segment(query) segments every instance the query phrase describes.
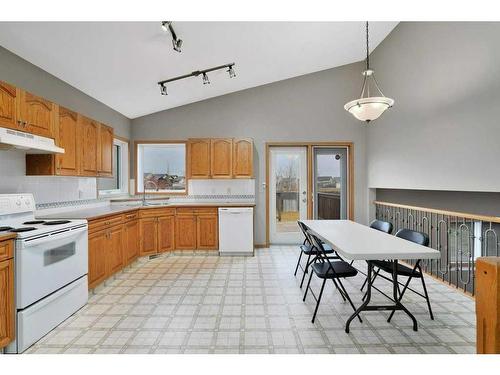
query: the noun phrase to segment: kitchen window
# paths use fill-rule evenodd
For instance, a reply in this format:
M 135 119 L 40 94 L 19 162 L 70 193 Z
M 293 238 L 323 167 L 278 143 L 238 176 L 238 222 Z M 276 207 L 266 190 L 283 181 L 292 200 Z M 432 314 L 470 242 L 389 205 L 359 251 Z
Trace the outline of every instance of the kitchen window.
M 158 141 L 153 143 L 136 142 L 136 192 L 141 193 L 145 192 L 150 193 L 183 194 L 187 194 L 186 169 L 186 142 L 171 142 L 167 141 L 163 142 Z
M 115 138 L 113 144 L 113 156 L 112 165 L 113 177 L 99 177 L 97 180 L 97 185 L 99 196 L 122 195 L 130 193 L 128 184 L 129 176 L 129 146 L 128 142 Z

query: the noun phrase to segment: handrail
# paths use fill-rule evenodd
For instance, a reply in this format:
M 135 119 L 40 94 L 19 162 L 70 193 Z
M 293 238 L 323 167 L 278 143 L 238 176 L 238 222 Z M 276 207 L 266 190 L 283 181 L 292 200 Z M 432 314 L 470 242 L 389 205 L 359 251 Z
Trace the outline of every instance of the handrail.
M 430 208 L 415 206 L 406 205 L 394 203 L 379 201 L 376 200 L 372 202 L 377 205 L 381 205 L 400 208 L 413 210 L 424 211 L 431 213 L 441 214 L 451 216 L 458 216 L 456 217 L 471 219 L 479 221 L 485 221 L 489 222 L 500 223 L 500 217 L 498 216 L 479 215 L 475 214 L 460 212 L 450 211 Z

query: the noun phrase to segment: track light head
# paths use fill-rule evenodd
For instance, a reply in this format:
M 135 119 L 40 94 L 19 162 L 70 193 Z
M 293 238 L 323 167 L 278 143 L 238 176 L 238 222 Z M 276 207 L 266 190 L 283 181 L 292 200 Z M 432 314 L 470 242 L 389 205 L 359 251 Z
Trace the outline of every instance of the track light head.
M 172 43 L 173 49 L 177 52 L 181 52 L 181 48 L 183 41 L 177 37 L 172 25 L 172 21 L 162 21 L 161 24 L 162 29 L 166 32 L 170 32 L 172 39 Z
M 161 22 L 161 26 L 163 30 L 163 31 L 168 32 L 169 30 L 168 26 L 170 25 L 171 21 L 163 21 Z
M 233 65 L 230 65 L 228 68 L 229 77 L 232 78 L 236 77 L 236 74 L 233 68 Z
M 204 86 L 206 84 L 210 84 L 210 81 L 206 73 L 203 73 L 203 82 Z
M 167 88 L 165 84 L 161 84 L 160 87 L 161 95 L 166 96 L 168 95 Z
M 181 49 L 183 42 L 181 39 L 176 39 L 178 40 L 172 40 L 173 49 L 177 52 L 181 53 Z

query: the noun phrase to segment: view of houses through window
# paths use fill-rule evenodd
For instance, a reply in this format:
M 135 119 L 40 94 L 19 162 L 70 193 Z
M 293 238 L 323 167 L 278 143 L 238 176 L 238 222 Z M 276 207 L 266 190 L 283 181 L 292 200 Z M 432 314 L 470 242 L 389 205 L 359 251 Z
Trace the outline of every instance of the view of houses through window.
M 137 192 L 151 192 L 174 193 L 186 193 L 186 147 L 185 143 L 139 143 L 137 146 Z

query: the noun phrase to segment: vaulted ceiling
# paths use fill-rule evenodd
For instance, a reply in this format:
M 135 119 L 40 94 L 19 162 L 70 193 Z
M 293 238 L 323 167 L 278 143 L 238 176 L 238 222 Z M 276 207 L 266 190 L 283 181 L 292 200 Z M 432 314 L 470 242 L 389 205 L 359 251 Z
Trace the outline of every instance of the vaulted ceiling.
M 365 55 L 365 30 L 363 22 L 173 22 L 175 31 L 183 41 L 182 53 L 172 50 L 170 35 L 162 30 L 158 22 L 0 22 L 0 45 L 128 117 L 132 118 L 245 89 L 362 60 Z M 157 81 L 231 62 L 235 62 L 236 78 L 230 79 L 224 70 L 209 74 L 211 85 L 203 85 L 200 77 L 175 82 L 168 85 L 169 96 L 161 96 Z M 372 50 L 394 29 L 398 22 L 372 22 L 370 26 L 370 42 Z

